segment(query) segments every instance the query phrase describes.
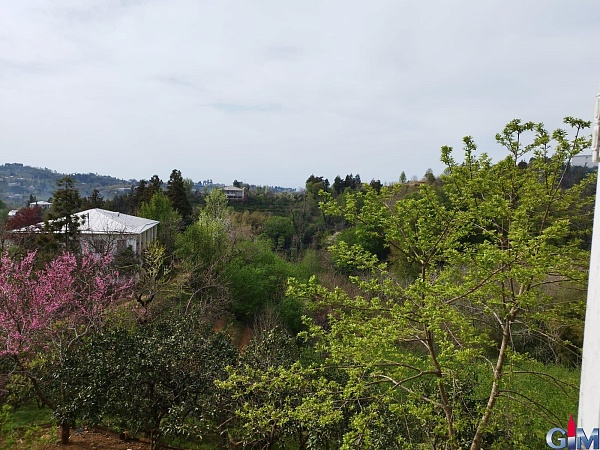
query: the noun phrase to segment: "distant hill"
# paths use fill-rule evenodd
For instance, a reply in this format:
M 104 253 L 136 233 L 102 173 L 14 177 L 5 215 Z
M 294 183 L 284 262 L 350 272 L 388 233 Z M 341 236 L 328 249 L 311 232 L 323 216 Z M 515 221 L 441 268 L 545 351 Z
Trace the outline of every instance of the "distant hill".
M 0 200 L 4 201 L 11 208 L 19 208 L 27 205 L 32 194 L 38 201 L 48 201 L 57 188 L 56 184 L 57 180 L 68 175 L 76 181 L 76 186 L 82 197 L 88 197 L 95 187 L 105 199 L 113 198 L 115 194 L 129 190 L 131 186 L 137 184 L 136 180 L 124 180 L 109 176 L 87 173 L 63 174 L 47 168 L 37 168 L 17 163 L 6 163 L 0 166 Z

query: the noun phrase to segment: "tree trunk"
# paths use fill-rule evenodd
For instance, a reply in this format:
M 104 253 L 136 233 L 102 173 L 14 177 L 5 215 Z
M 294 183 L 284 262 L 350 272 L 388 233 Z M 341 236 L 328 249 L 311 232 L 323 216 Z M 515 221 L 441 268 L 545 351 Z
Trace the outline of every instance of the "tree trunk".
M 480 450 L 483 440 L 483 434 L 491 416 L 492 411 L 500 394 L 500 381 L 502 377 L 507 352 L 511 337 L 511 326 L 516 314 L 517 310 L 513 307 L 510 311 L 505 321 L 503 328 L 503 335 L 498 357 L 493 375 L 493 381 L 492 386 L 486 407 L 477 427 L 470 449 L 471 450 Z
M 60 422 L 61 440 L 61 445 L 65 445 L 69 444 L 70 434 L 70 426 L 69 422 L 65 421 Z

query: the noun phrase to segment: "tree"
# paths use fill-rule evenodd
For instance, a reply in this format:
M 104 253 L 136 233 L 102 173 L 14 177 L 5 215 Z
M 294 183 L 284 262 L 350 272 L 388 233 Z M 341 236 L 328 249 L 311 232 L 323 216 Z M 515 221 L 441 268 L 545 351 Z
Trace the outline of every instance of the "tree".
M 167 195 L 161 191 L 157 191 L 150 199 L 147 203 L 142 203 L 139 209 L 138 216 L 159 221 L 158 230 L 158 239 L 165 247 L 169 256 L 175 250 L 175 241 L 181 222 L 181 216 L 174 209 Z
M 19 209 L 15 214 L 15 215 L 7 219 L 5 227 L 8 230 L 13 230 L 23 228 L 41 223 L 43 220 L 41 207 L 36 206 L 34 207 L 27 207 Z
M 20 262 L 5 255 L 1 257 L 0 272 L 0 356 L 10 359 L 13 365 L 12 371 L 28 378 L 41 402 L 53 410 L 61 423 L 63 443 L 68 443 L 69 431 L 74 419 L 74 404 L 83 409 L 82 401 L 72 389 L 73 379 L 69 371 L 63 371 L 65 363 L 85 337 L 103 328 L 106 311 L 119 300 L 129 295 L 130 281 L 119 277 L 111 268 L 109 257 L 99 258 L 90 254 L 84 255 L 79 262 L 73 254 L 64 253 L 38 270 L 34 269 L 35 253 L 29 253 Z
M 186 184 L 179 170 L 174 169 L 167 184 L 166 194 L 174 208 L 180 215 L 185 224 L 190 224 L 192 217 L 192 207 L 188 197 L 188 189 L 186 188 Z
M 423 178 L 423 181 L 425 181 L 429 184 L 434 184 L 436 180 L 435 176 L 433 173 L 432 169 L 428 168 L 426 171 Z
M 564 121 L 576 130 L 571 140 L 563 130 L 549 134 L 542 125 L 514 120 L 496 138 L 508 151 L 508 157 L 494 165 L 485 154 L 475 157 L 476 146 L 470 137 L 465 137 L 465 162 L 456 163 L 448 146 L 441 150 L 446 169 L 441 192 L 426 184 L 414 195 L 400 197 L 401 187 L 383 187 L 380 194 L 370 189 L 349 195 L 343 205 L 331 199 L 324 204 L 325 212 L 372 229 L 379 229 L 396 260 L 405 270 L 400 271 L 361 248 L 340 242 L 333 248 L 338 259 L 359 271 L 350 278 L 359 294 L 324 288 L 314 278 L 308 284 L 292 283 L 288 295 L 307 302 L 322 313 L 308 323 L 310 330 L 304 336 L 323 359 L 309 366 L 299 365 L 292 373 L 272 375 L 271 385 L 317 378 L 326 386 L 328 369 L 342 372 L 338 385 L 312 394 L 286 414 L 294 417 L 318 403 L 323 424 L 343 426 L 343 416 L 351 414 L 344 431 L 342 448 L 377 447 L 391 436 L 381 417 L 389 418 L 395 448 L 420 448 L 425 444 L 434 448 L 526 448 L 574 405 L 568 402 L 569 376 L 566 370 L 557 374 L 530 356 L 516 338 L 527 334 L 541 340 L 548 340 L 547 325 L 563 321 L 564 311 L 581 311 L 581 303 L 563 303 L 564 298 L 548 296 L 548 287 L 584 281 L 589 253 L 581 249 L 580 235 L 574 225 L 592 198 L 583 195 L 592 179 L 566 189 L 561 183 L 570 157 L 589 147 L 589 140 L 580 135 L 589 123 L 567 117 Z M 526 153 L 534 153 L 535 161 L 525 170 L 517 165 Z M 261 412 L 276 421 L 282 409 L 272 405 Z M 553 404 L 551 391 L 563 399 L 562 405 Z
M 85 352 L 76 367 L 89 367 L 88 375 L 89 380 L 83 387 L 83 394 L 95 399 L 99 405 L 91 421 L 98 422 L 104 413 L 110 416 L 112 421 L 124 429 L 141 431 L 151 439 L 151 449 L 158 448 L 161 436 L 201 435 L 210 427 L 214 427 L 214 417 L 218 412 L 220 401 L 214 381 L 226 379 L 225 366 L 235 363 L 235 352 L 227 335 L 213 331 L 209 324 L 197 322 L 192 316 L 175 317 L 164 317 L 151 323 L 133 327 L 117 327 L 95 335 L 85 347 Z
M 84 207 L 84 209 L 104 208 L 105 204 L 104 200 L 98 189 L 94 187 L 91 194 L 83 200 L 82 204 Z
M 52 206 L 48 214 L 46 224 L 46 228 L 51 234 L 60 236 L 66 251 L 77 251 L 77 238 L 82 220 L 74 214 L 80 211 L 82 201 L 79 192 L 75 187 L 75 181 L 71 178 L 67 176 L 58 180 L 57 185 L 58 188 L 53 195 L 52 200 Z
M 399 178 L 399 182 L 402 184 L 406 184 L 407 180 L 407 179 L 406 175 L 404 171 L 402 171 L 400 176 Z
M 226 301 L 228 297 L 226 284 L 223 278 L 224 269 L 231 256 L 232 246 L 230 239 L 231 223 L 229 217 L 229 212 L 223 192 L 214 190 L 207 197 L 206 207 L 201 211 L 198 219 L 177 236 L 175 255 L 179 266 L 187 277 L 186 284 L 190 300 L 201 300 L 207 307 Z

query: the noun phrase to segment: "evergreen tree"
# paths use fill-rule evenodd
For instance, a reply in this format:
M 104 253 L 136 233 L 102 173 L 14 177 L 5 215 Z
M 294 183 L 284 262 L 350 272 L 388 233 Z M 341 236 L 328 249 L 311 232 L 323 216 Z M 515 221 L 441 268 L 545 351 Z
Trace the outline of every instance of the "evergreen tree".
M 94 188 L 91 194 L 83 200 L 82 204 L 86 209 L 97 208 L 104 208 L 104 200 L 100 193 L 98 189 Z
M 61 235 L 61 238 L 67 251 L 72 251 L 76 249 L 75 243 L 79 232 L 81 221 L 75 214 L 81 210 L 82 202 L 79 192 L 75 187 L 75 181 L 69 176 L 57 180 L 57 189 L 54 194 L 52 200 L 53 205 L 48 215 L 48 219 L 46 222 L 46 229 L 52 233 Z
M 188 194 L 185 182 L 179 170 L 174 169 L 167 184 L 166 194 L 174 208 L 181 216 L 184 223 L 188 225 L 191 221 L 192 213 L 192 207 L 188 197 Z

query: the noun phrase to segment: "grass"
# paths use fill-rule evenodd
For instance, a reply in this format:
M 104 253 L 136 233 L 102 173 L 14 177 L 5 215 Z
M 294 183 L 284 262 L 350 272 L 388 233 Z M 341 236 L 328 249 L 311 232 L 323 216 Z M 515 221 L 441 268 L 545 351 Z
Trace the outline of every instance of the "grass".
M 56 440 L 53 429 L 48 427 L 53 421 L 53 417 L 51 411 L 45 408 L 43 409 L 38 408 L 35 404 L 30 404 L 15 410 L 9 405 L 3 405 L 0 411 L 0 450 L 9 449 L 28 449 L 35 450 L 44 448 L 45 445 Z

